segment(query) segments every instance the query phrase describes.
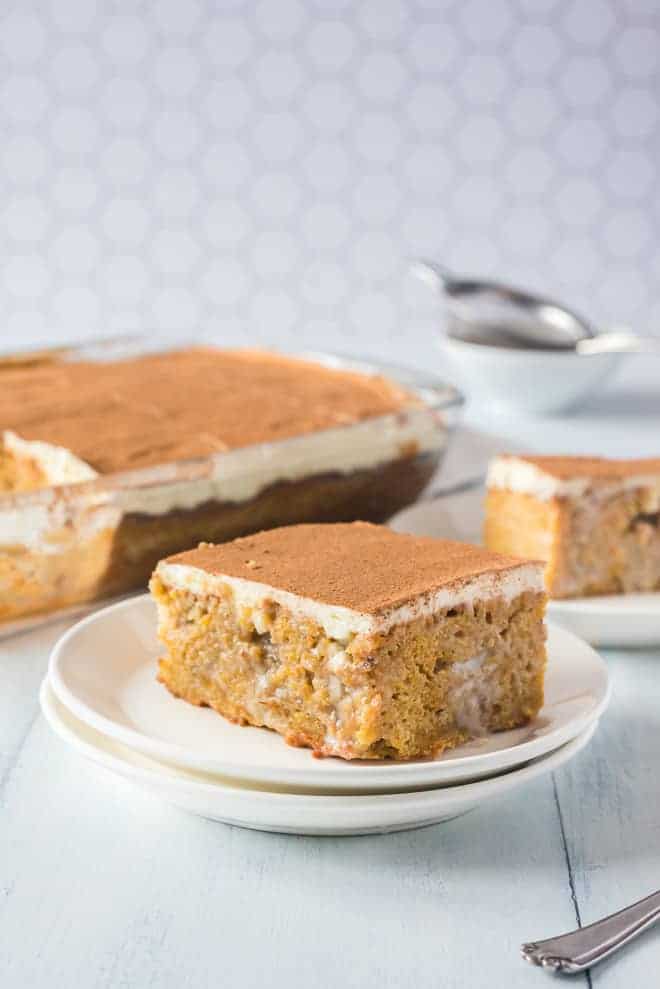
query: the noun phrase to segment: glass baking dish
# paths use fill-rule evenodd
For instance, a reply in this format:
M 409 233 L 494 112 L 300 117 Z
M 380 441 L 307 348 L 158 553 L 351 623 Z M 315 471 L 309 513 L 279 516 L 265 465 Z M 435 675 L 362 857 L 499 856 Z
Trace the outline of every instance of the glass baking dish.
M 396 413 L 291 438 L 219 452 L 209 456 L 98 477 L 92 480 L 0 495 L 0 638 L 42 623 L 50 616 L 81 612 L 88 603 L 144 587 L 157 560 L 203 541 L 218 542 L 261 529 L 299 522 L 364 520 L 382 522 L 418 498 L 441 463 L 463 402 L 458 390 L 430 375 L 374 361 L 326 353 L 297 352 L 288 354 L 333 368 L 387 377 L 407 389 L 415 404 Z M 68 348 L 38 356 L 39 360 L 120 359 L 150 352 L 180 349 L 180 345 L 157 348 L 131 340 L 126 347 Z M 337 466 L 337 450 L 342 451 L 342 469 Z

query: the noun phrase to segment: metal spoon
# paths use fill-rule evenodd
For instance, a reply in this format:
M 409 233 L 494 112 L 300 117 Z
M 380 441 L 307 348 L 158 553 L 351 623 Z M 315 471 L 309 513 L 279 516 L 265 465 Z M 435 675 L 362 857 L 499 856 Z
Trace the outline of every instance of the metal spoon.
M 644 338 L 624 330 L 598 334 L 585 318 L 567 307 L 552 300 L 495 281 L 458 277 L 441 265 L 425 259 L 416 259 L 412 266 L 413 273 L 446 299 L 449 309 L 449 336 L 469 342 L 514 348 L 566 350 L 586 355 L 609 352 L 660 352 L 660 339 L 650 337 Z

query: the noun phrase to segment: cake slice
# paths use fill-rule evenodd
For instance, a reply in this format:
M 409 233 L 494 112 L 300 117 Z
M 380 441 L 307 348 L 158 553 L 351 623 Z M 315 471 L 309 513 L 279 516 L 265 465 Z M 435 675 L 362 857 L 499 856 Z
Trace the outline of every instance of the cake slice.
M 294 745 L 311 747 L 316 753 L 351 759 L 409 758 L 432 755 L 474 736 L 521 725 L 533 717 L 542 705 L 545 658 L 543 566 L 459 543 L 397 534 L 382 526 L 360 523 L 300 525 L 271 530 L 218 545 L 207 544 L 159 562 L 150 585 L 158 606 L 159 636 L 166 650 L 159 667 L 159 678 L 174 695 L 196 705 L 209 706 L 232 721 L 273 728 Z
M 548 594 L 558 598 L 660 589 L 660 458 L 639 460 L 616 460 L 584 457 L 528 456 L 505 456 L 492 460 L 488 474 L 485 537 L 486 546 L 492 550 L 545 560 L 547 565 L 545 577 Z

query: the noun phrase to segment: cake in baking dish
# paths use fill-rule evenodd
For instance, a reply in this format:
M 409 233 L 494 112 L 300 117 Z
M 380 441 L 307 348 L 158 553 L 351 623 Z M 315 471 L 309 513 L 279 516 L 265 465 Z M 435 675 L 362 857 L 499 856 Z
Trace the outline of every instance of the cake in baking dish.
M 330 368 L 314 362 L 256 350 L 223 350 L 207 347 L 197 347 L 108 362 L 76 361 L 0 369 L 0 483 L 8 491 L 85 481 L 92 478 L 296 438 L 403 412 L 418 404 L 409 392 L 383 377 Z M 404 447 L 418 437 L 405 431 L 403 421 L 396 438 Z M 328 450 L 322 450 L 331 467 L 346 468 Z
M 231 351 L 200 347 L 111 361 L 53 361 L 31 365 L 0 365 L 0 623 L 144 585 L 159 558 L 197 544 L 200 540 L 223 541 L 253 531 L 288 523 L 366 519 L 380 522 L 414 499 L 432 476 L 448 440 L 446 420 L 429 401 L 381 376 L 255 350 Z
M 660 589 L 660 459 L 620 460 L 587 457 L 541 456 L 503 456 L 493 459 L 489 469 L 485 533 L 485 543 L 491 550 L 543 559 L 547 564 L 545 578 L 549 596 L 559 598 Z
M 196 705 L 209 706 L 232 721 L 275 729 L 292 745 L 311 747 L 318 754 L 354 759 L 412 758 L 435 754 L 474 736 L 521 725 L 533 717 L 542 705 L 545 655 L 543 564 L 499 555 L 465 544 L 399 534 L 381 526 L 358 522 L 351 524 L 301 525 L 270 530 L 220 545 L 206 545 L 159 562 L 150 586 L 158 607 L 158 632 L 165 650 L 159 665 L 159 678 L 174 695 Z

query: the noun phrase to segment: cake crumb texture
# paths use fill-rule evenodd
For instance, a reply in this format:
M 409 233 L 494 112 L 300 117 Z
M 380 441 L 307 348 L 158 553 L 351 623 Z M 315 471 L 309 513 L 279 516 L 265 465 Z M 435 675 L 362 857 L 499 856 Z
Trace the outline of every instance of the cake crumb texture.
M 234 722 L 269 728 L 281 734 L 289 744 L 311 748 L 315 753 L 347 759 L 400 759 L 433 756 L 472 737 L 520 726 L 534 717 L 542 706 L 545 663 L 544 593 L 527 592 L 508 602 L 499 597 L 443 611 L 435 616 L 397 626 L 385 634 L 356 635 L 348 644 L 332 640 L 318 625 L 267 599 L 256 607 L 238 607 L 228 584 L 220 594 L 198 595 L 168 586 L 155 574 L 150 585 L 159 611 L 159 636 L 166 650 L 159 664 L 158 678 L 174 696 L 197 706 L 207 706 Z
M 541 499 L 528 492 L 490 487 L 486 501 L 485 543 L 491 550 L 532 557 L 546 561 L 545 582 L 550 597 L 567 598 L 660 590 L 660 502 L 658 485 L 642 482 L 612 489 L 607 485 L 595 485 L 576 495 Z M 652 473 L 646 461 L 636 461 L 632 477 L 645 470 L 648 478 Z

